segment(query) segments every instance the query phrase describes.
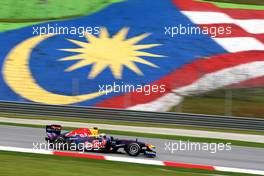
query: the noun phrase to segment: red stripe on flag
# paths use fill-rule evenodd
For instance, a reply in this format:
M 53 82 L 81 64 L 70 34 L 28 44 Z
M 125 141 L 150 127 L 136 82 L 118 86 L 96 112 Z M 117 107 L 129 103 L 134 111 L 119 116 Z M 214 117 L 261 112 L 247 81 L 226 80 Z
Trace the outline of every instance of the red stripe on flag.
M 182 168 L 195 169 L 210 170 L 214 170 L 216 169 L 212 166 L 199 165 L 191 164 L 180 163 L 174 162 L 164 162 L 165 166 L 173 167 Z
M 213 4 L 208 2 L 201 2 L 193 0 L 173 0 L 173 2 L 180 10 L 187 11 L 195 11 L 214 12 L 221 12 L 226 14 L 235 19 L 264 19 L 264 11 L 262 10 L 242 9 L 224 8 L 220 8 Z
M 174 89 L 188 85 L 194 82 L 206 74 L 211 73 L 242 64 L 244 64 L 256 61 L 264 61 L 264 51 L 243 51 L 245 52 L 230 53 L 218 55 L 206 58 L 202 58 L 197 60 L 192 63 L 185 65 L 181 68 L 180 68 L 168 75 L 155 82 L 151 83 L 151 85 L 166 85 L 166 91 L 162 93 L 160 92 L 154 92 L 149 95 L 145 95 L 141 92 L 137 92 L 129 93 L 117 96 L 106 100 L 96 105 L 98 107 L 121 108 L 127 108 L 134 105 L 147 103 L 153 101 L 158 98 L 170 92 Z
M 235 9 L 228 8 L 224 9 L 221 9 L 222 12 L 226 14 L 235 19 L 264 19 L 264 10 L 254 10 L 248 9 L 250 10 L 246 9 Z
M 210 12 L 208 11 L 218 12 L 220 11 L 218 7 L 211 3 L 205 2 L 201 2 L 190 0 L 173 0 L 173 3 L 179 8 L 181 9 L 179 10 L 190 11 L 205 11 Z
M 105 157 L 103 156 L 98 155 L 86 154 L 82 153 L 68 152 L 55 151 L 54 150 L 53 155 L 60 156 L 74 157 L 79 158 L 85 158 L 92 159 L 101 160 L 105 160 Z

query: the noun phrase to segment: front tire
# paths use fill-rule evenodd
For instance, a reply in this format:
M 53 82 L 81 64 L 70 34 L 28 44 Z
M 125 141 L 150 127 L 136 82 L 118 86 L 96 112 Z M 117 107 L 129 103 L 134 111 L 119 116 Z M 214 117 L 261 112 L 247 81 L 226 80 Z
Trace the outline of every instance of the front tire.
M 132 143 L 128 145 L 125 150 L 127 153 L 128 154 L 131 156 L 138 156 L 141 150 L 141 146 L 140 148 L 139 144 L 135 143 Z

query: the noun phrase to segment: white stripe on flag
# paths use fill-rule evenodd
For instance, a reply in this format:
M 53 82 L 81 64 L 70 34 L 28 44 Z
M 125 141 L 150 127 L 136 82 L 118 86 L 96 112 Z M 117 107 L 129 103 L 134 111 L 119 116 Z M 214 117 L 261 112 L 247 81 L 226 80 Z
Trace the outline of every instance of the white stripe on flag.
M 182 11 L 183 14 L 187 16 L 190 20 L 197 24 L 213 24 L 230 23 L 238 25 L 246 31 L 250 33 L 257 34 L 264 33 L 264 20 L 260 19 L 240 20 L 234 19 L 223 13 L 217 12 L 209 12 L 189 11 Z
M 199 24 L 210 24 L 227 23 L 232 23 L 233 21 L 233 19 L 227 15 L 223 13 L 217 12 L 209 12 L 191 11 L 182 11 L 182 13 L 192 20 L 194 23 Z
M 168 93 L 148 103 L 142 104 L 138 104 L 134 106 L 129 107 L 126 109 L 131 110 L 147 111 L 151 111 L 164 112 L 169 111 L 172 107 L 179 104 L 183 101 L 183 97 L 174 93 Z
M 235 24 L 236 24 L 250 33 L 257 34 L 259 34 L 264 33 L 264 20 L 235 20 Z
M 230 38 L 213 38 L 214 42 L 215 41 L 225 49 L 230 52 L 238 52 L 242 51 L 257 50 L 264 50 L 264 46 L 261 42 L 254 38 L 250 37 L 234 37 Z

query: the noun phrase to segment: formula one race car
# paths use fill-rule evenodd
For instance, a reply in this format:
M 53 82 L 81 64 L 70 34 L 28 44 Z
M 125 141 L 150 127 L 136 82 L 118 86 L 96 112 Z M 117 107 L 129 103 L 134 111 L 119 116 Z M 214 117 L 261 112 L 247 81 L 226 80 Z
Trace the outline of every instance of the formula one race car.
M 125 152 L 131 156 L 137 156 L 141 153 L 148 157 L 156 157 L 156 152 L 154 151 L 155 147 L 150 144 L 146 144 L 137 140 L 130 140 L 118 139 L 111 136 L 108 136 L 104 134 L 100 134 L 98 128 L 91 128 L 93 129 L 85 128 L 81 128 L 74 130 L 70 132 L 62 132 L 62 125 L 46 125 L 46 132 L 47 136 L 45 139 L 53 149 L 58 150 L 65 149 L 63 150 L 88 151 L 93 151 L 106 152 L 117 153 L 119 149 L 123 149 Z

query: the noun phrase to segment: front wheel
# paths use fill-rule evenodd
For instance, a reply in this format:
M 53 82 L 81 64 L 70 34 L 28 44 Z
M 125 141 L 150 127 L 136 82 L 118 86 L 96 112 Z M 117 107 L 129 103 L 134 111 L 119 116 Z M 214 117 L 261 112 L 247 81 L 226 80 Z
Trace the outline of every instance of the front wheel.
M 135 156 L 139 155 L 139 154 L 141 150 L 141 146 L 140 148 L 139 144 L 135 143 L 132 143 L 128 145 L 125 150 L 130 156 Z

